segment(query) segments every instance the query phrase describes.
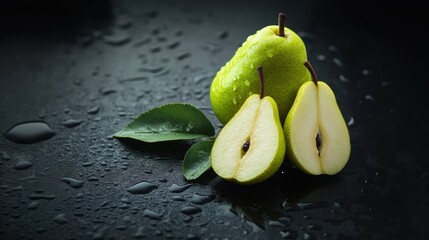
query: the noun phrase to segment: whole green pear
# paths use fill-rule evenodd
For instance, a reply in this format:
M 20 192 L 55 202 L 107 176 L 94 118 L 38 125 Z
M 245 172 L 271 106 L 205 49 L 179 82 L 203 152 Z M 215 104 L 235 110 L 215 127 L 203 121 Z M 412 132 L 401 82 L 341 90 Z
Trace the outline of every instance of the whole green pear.
M 288 28 L 284 27 L 286 17 L 283 13 L 279 13 L 279 25 L 267 26 L 259 30 L 254 34 L 248 37 L 246 41 L 238 49 L 233 56 L 217 73 L 213 80 L 210 90 L 210 99 L 214 113 L 221 123 L 226 124 L 240 108 L 246 99 L 251 95 L 259 92 L 260 86 L 259 78 L 255 70 L 259 66 L 264 66 L 265 76 L 267 83 L 265 87 L 265 95 L 273 98 L 279 107 L 279 112 L 280 118 L 283 123 L 287 114 L 293 103 L 299 88 L 305 81 L 311 81 L 311 75 L 303 64 L 307 61 L 306 47 L 303 41 L 295 32 Z

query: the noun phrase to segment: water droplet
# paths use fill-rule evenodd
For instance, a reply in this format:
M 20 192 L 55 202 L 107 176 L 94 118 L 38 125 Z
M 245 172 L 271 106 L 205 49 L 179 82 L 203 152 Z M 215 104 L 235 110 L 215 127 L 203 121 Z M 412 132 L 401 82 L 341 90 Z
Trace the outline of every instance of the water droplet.
M 145 226 L 139 226 L 137 229 L 136 233 L 133 236 L 133 237 L 138 238 L 144 238 L 146 237 L 145 230 Z
M 326 56 L 322 54 L 319 54 L 317 57 L 318 60 L 321 61 L 325 61 L 326 60 Z
M 141 182 L 139 183 L 134 185 L 127 189 L 127 191 L 133 194 L 145 194 L 150 193 L 150 192 L 158 187 L 157 185 L 147 182 Z
M 329 45 L 328 48 L 328 50 L 333 52 L 337 52 L 338 50 L 335 46 L 331 45 Z
M 145 209 L 143 213 L 143 216 L 147 217 L 153 220 L 160 220 L 163 216 L 163 214 L 162 213 L 158 213 L 150 210 L 149 209 Z
M 104 35 L 102 39 L 106 43 L 113 46 L 126 44 L 128 42 L 131 40 L 131 37 L 127 31 L 114 31 L 114 32 L 107 35 Z
M 60 179 L 64 182 L 65 182 L 71 186 L 73 188 L 79 188 L 83 186 L 84 182 L 85 181 L 76 180 L 78 179 L 68 178 L 64 178 Z
M 180 47 L 180 41 L 176 41 L 176 42 L 171 43 L 167 45 L 167 48 L 170 49 L 174 49 L 178 47 L 179 45 Z
M 367 100 L 374 101 L 375 99 L 375 98 L 368 94 L 366 95 L 365 96 L 366 101 Z
M 68 222 L 68 221 L 65 216 L 65 214 L 59 214 L 53 219 L 56 223 L 60 224 L 64 224 Z
M 233 86 L 233 91 L 236 91 L 237 89 L 236 85 Z
M 91 108 L 86 112 L 89 114 L 95 114 L 99 112 L 100 108 L 97 106 Z
M 6 152 L 2 151 L 4 152 L 1 152 L 0 156 L 2 157 L 0 158 L 6 161 L 10 160 L 11 159 L 10 155 Z
M 349 81 L 345 76 L 341 74 L 339 77 L 340 81 L 345 82 L 349 82 Z
M 354 119 L 352 116 L 348 122 L 347 121 L 347 126 L 349 126 L 349 127 L 354 125 Z
M 121 28 L 125 29 L 130 27 L 132 25 L 132 21 L 130 17 L 126 15 L 120 15 L 116 16 L 116 25 Z
M 333 63 L 340 67 L 343 67 L 343 64 L 341 60 L 337 58 L 333 58 Z
M 367 76 L 372 73 L 367 69 L 363 69 L 365 70 L 362 70 L 362 75 Z
M 197 204 L 201 205 L 206 204 L 214 200 L 215 195 L 200 195 L 195 193 L 190 201 L 195 204 Z
M 325 202 L 312 202 L 310 203 L 298 203 L 297 206 L 300 207 L 300 208 L 305 210 L 310 209 L 323 208 L 328 206 L 329 205 Z
M 32 122 L 26 122 L 20 123 L 15 125 L 6 132 L 4 136 L 8 139 L 14 142 L 19 143 L 24 143 L 26 144 L 33 143 L 49 139 L 55 135 L 55 133 L 50 127 L 47 123 L 40 121 L 36 121 Z
M 285 216 L 281 217 L 277 220 L 284 224 L 290 224 L 292 221 L 290 217 L 286 217 Z
M 112 88 L 106 87 L 102 87 L 99 91 L 101 95 L 105 95 L 104 96 L 118 92 L 117 91 L 117 90 Z
M 202 210 L 201 208 L 194 206 L 184 206 L 186 207 L 182 207 L 180 211 L 185 214 L 190 215 L 191 215 L 201 212 Z
M 275 227 L 284 228 L 285 226 L 284 224 L 278 221 L 277 221 L 272 220 L 268 221 L 268 226 Z
M 251 85 L 249 84 L 251 83 L 247 80 L 243 83 L 247 86 Z
M 227 31 L 221 31 L 223 32 L 218 32 L 217 35 L 219 39 L 225 39 L 229 36 L 229 32 Z
M 162 72 L 160 71 L 164 70 L 164 67 L 160 66 L 158 67 L 145 67 L 139 68 L 139 71 L 142 72 L 157 73 Z
M 203 46 L 202 44 L 202 49 L 209 52 L 213 54 L 219 53 L 222 49 L 220 46 L 213 44 L 204 44 Z
M 30 210 L 34 210 L 38 208 L 39 206 L 39 202 L 35 201 L 31 201 L 27 206 L 27 209 Z
M 178 193 L 182 192 L 186 190 L 192 186 L 192 184 L 178 185 L 174 183 L 167 189 L 172 193 Z
M 73 128 L 78 126 L 84 121 L 80 120 L 73 119 L 69 119 L 67 120 L 62 122 L 62 126 L 63 125 L 68 128 Z
M 185 59 L 191 56 L 191 53 L 182 53 L 178 55 L 177 56 L 176 58 L 178 58 L 176 59 L 180 61 Z
M 235 106 L 237 103 L 235 96 L 232 101 Z
M 142 39 L 135 42 L 134 45 L 135 48 L 141 47 L 151 42 L 151 38 L 144 38 L 146 39 Z
M 22 160 L 18 161 L 14 167 L 14 169 L 21 170 L 23 170 L 29 168 L 33 165 L 31 162 L 25 160 Z
M 273 55 L 273 50 L 267 50 L 266 53 L 269 58 L 271 58 L 275 55 Z
M 185 201 L 185 200 L 182 196 L 176 195 L 171 197 L 173 198 L 172 199 L 175 201 Z

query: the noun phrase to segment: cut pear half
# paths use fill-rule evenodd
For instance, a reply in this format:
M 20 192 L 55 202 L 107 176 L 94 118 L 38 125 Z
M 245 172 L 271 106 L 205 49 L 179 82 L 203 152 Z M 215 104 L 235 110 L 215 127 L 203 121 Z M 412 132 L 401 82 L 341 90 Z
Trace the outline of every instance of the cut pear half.
M 240 109 L 228 123 L 223 128 L 219 133 L 216 139 L 211 152 L 211 163 L 213 169 L 221 178 L 243 184 L 252 184 L 261 182 L 269 178 L 279 169 L 283 161 L 285 153 L 285 143 L 284 136 L 279 117 L 278 109 L 276 103 L 271 97 L 267 96 L 261 99 L 259 94 L 255 94 L 248 97 Z
M 286 118 L 284 127 L 286 142 L 286 147 L 288 148 L 287 157 L 294 162 L 297 167 L 310 174 L 317 175 L 324 174 L 333 175 L 341 171 L 345 166 L 349 158 L 351 149 L 348 129 L 340 110 L 333 92 L 331 88 L 325 83 L 321 81 L 315 82 L 305 82 L 299 89 L 294 103 Z

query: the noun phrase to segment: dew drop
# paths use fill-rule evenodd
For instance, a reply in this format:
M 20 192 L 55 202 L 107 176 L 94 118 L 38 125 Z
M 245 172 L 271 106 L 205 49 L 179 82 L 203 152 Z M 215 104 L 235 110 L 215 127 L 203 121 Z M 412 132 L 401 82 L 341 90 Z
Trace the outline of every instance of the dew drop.
M 250 86 L 250 82 L 247 80 L 243 83 L 247 86 Z
M 153 220 L 162 220 L 160 219 L 164 216 L 163 215 L 162 213 L 158 213 L 150 210 L 149 209 L 145 209 L 143 213 L 143 216 L 147 217 Z
M 235 106 L 237 103 L 235 96 L 232 101 Z
M 73 119 L 69 119 L 67 120 L 62 122 L 62 126 L 63 125 L 68 128 L 73 128 L 79 126 L 83 121 L 81 120 Z
M 34 210 L 38 208 L 39 206 L 39 202 L 35 201 L 31 201 L 27 206 L 27 209 L 30 210 Z
M 305 210 L 310 209 L 323 208 L 328 206 L 329 205 L 325 202 L 312 202 L 310 203 L 298 203 L 297 206 L 300 207 L 300 208 Z
M 182 192 L 186 190 L 192 186 L 192 184 L 178 185 L 174 183 L 167 189 L 172 193 L 178 193 Z
M 269 58 L 271 58 L 275 55 L 273 55 L 273 50 L 267 50 L 266 53 Z
M 197 194 L 195 193 L 190 201 L 195 204 L 202 205 L 206 204 L 214 200 L 215 195 L 203 195 Z
M 33 122 L 25 122 L 17 124 L 10 129 L 5 133 L 4 137 L 14 142 L 19 143 L 29 144 L 30 143 L 34 143 L 49 139 L 55 135 L 55 133 L 50 127 L 47 123 L 40 121 L 35 121 Z
M 145 194 L 150 193 L 150 192 L 158 187 L 157 185 L 147 182 L 141 182 L 139 183 L 134 185 L 127 189 L 127 191 L 133 194 Z
M 84 182 L 84 181 L 79 180 L 71 178 L 62 178 L 61 180 L 66 183 L 70 185 L 73 188 L 79 188 L 83 186 Z
M 100 108 L 97 106 L 91 108 L 86 112 L 89 114 L 95 114 L 99 112 Z
M 145 227 L 143 226 L 139 226 L 137 229 L 136 233 L 132 236 L 135 238 L 145 238 L 146 236 L 145 231 Z
M 202 210 L 201 208 L 194 206 L 185 206 L 180 209 L 181 212 L 187 215 L 191 215 L 201 212 Z
M 21 170 L 23 170 L 29 168 L 33 165 L 31 162 L 25 160 L 22 160 L 18 161 L 14 167 L 14 169 Z
M 103 41 L 108 44 L 114 46 L 121 45 L 125 44 L 130 41 L 131 37 L 127 31 L 114 31 L 113 33 L 106 35 L 103 36 Z
M 68 221 L 65 216 L 65 214 L 59 214 L 53 219 L 56 223 L 60 224 L 64 224 L 68 222 Z
M 182 53 L 178 55 L 177 56 L 176 58 L 178 58 L 176 59 L 180 61 L 185 59 L 191 56 L 191 53 Z

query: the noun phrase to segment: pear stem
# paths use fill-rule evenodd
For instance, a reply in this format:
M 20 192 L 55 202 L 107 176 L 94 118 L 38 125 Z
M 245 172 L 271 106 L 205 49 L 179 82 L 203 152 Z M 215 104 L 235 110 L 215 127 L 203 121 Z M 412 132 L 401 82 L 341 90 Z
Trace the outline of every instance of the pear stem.
M 284 37 L 285 35 L 284 30 L 286 18 L 286 14 L 282 13 L 279 13 L 278 18 L 279 34 L 280 37 Z
M 311 62 L 307 61 L 304 64 L 305 66 L 309 71 L 312 77 L 312 80 L 317 87 L 318 84 L 318 79 L 314 69 L 310 63 Z
M 261 66 L 257 68 L 259 74 L 260 82 L 260 98 L 261 100 L 264 96 L 264 82 L 265 80 L 263 72 L 263 67 Z

